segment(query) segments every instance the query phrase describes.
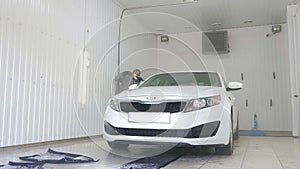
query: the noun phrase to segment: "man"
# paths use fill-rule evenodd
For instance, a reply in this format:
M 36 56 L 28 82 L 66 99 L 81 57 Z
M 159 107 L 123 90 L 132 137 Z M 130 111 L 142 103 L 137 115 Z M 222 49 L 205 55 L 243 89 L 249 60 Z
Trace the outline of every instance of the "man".
M 144 79 L 140 77 L 141 73 L 142 72 L 138 69 L 135 69 L 133 72 L 133 76 L 131 80 L 130 85 L 135 84 L 139 85 L 143 80 L 144 82 Z
M 114 80 L 116 88 L 115 94 L 118 94 L 123 91 L 128 89 L 129 86 L 132 80 L 131 81 L 133 74 L 132 76 L 132 72 L 128 71 L 123 71 L 125 72 L 122 72 L 115 77 Z

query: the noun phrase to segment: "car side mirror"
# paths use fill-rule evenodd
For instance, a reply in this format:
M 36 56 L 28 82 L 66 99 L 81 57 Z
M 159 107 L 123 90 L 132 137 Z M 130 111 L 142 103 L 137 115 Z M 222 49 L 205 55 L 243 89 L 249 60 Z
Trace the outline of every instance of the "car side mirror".
M 230 82 L 229 81 L 228 86 L 226 90 L 228 91 L 232 91 L 241 90 L 243 88 L 243 84 L 239 82 Z
M 138 85 L 137 84 L 134 84 L 130 85 L 128 89 L 131 90 L 132 90 L 136 89 Z

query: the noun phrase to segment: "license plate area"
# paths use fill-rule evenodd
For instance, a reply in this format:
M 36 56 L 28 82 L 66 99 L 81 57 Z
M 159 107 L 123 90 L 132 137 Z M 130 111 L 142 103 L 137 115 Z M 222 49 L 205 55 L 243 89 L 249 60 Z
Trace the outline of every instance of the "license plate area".
M 134 123 L 159 123 L 170 124 L 171 120 L 171 114 L 167 112 L 129 112 L 128 115 L 128 121 Z

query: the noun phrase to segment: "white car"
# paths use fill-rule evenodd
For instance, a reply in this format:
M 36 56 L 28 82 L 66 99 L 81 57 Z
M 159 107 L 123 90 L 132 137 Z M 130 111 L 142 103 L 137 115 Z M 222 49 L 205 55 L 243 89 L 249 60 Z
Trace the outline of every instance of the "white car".
M 216 152 L 220 154 L 225 154 L 229 155 L 233 153 L 233 142 L 234 138 L 238 138 L 238 115 L 234 103 L 235 99 L 230 91 L 242 89 L 242 84 L 238 82 L 233 82 L 226 84 L 223 78 L 218 72 L 197 71 L 195 72 L 185 72 L 163 73 L 151 76 L 138 86 L 130 86 L 130 89 L 122 92 L 110 100 L 105 113 L 104 120 L 104 137 L 108 143 L 113 148 L 123 146 L 127 147 L 130 144 L 161 144 L 165 143 L 207 146 L 212 146 L 216 147 Z

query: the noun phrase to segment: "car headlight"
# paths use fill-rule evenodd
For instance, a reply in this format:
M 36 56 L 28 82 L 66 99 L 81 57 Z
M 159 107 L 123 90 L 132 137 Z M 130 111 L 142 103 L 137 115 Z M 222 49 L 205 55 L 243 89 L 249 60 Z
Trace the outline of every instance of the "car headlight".
M 221 100 L 221 96 L 219 95 L 217 96 L 208 97 L 204 98 L 201 98 L 190 100 L 185 110 L 185 112 L 187 112 L 199 110 L 201 109 L 210 107 L 220 104 Z
M 114 110 L 120 112 L 120 105 L 119 100 L 118 100 L 114 98 L 113 98 L 109 100 L 109 106 Z

